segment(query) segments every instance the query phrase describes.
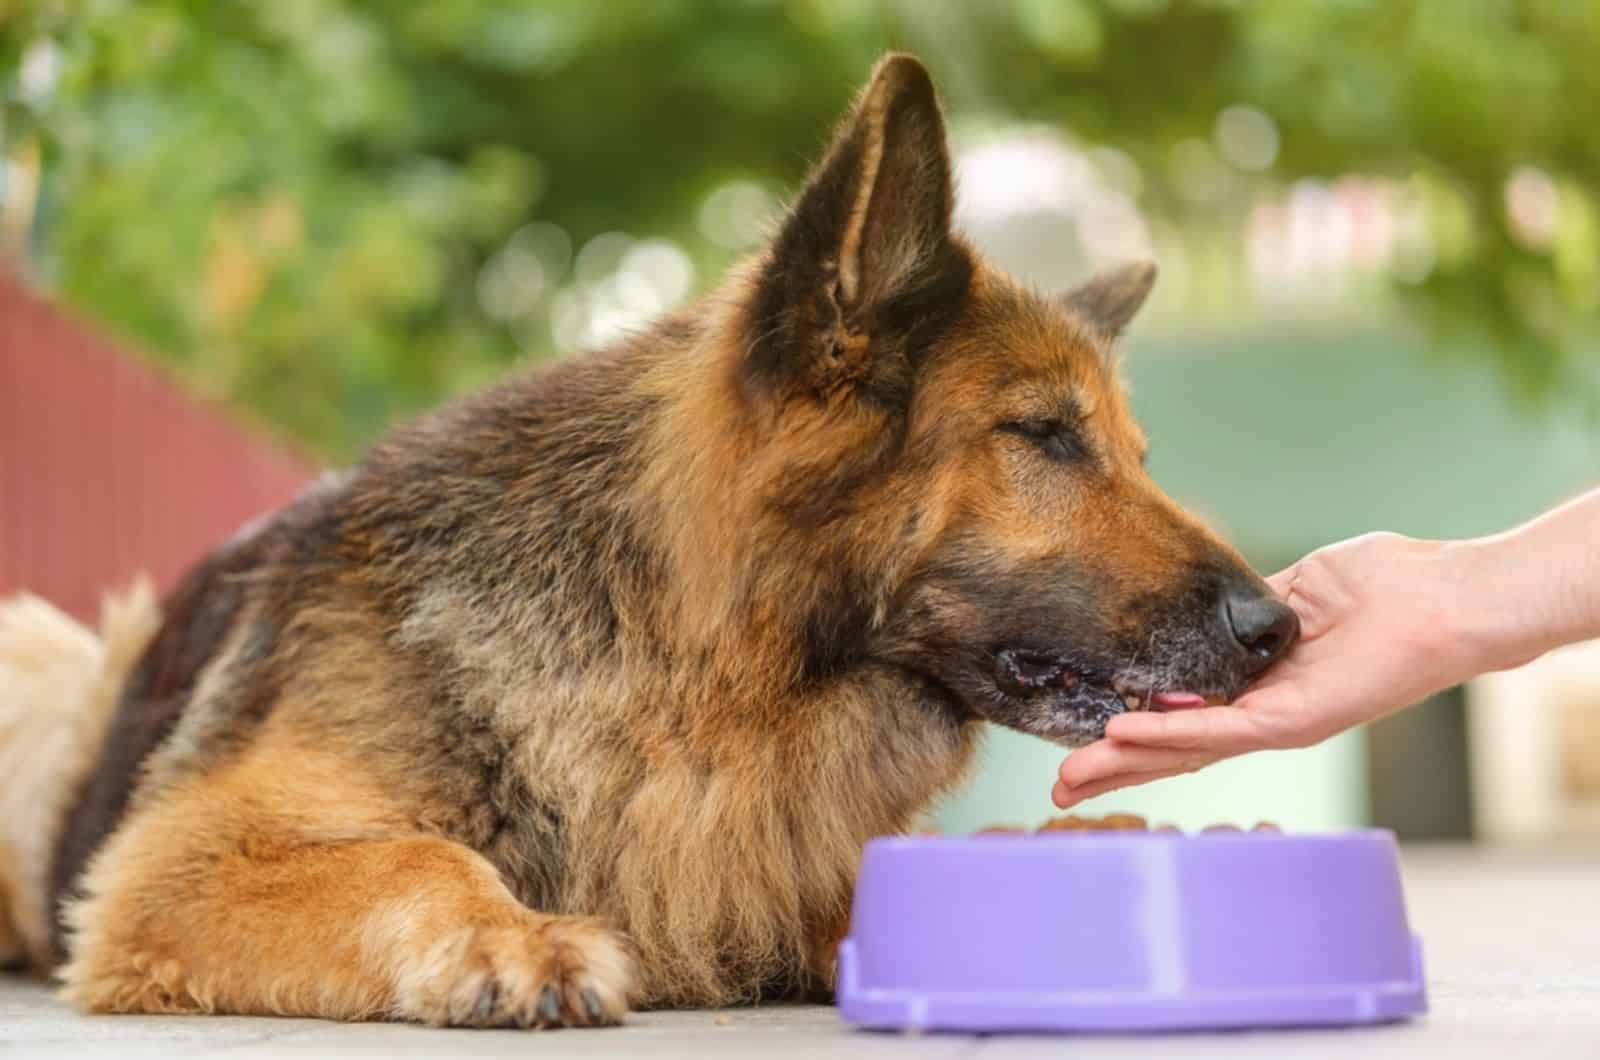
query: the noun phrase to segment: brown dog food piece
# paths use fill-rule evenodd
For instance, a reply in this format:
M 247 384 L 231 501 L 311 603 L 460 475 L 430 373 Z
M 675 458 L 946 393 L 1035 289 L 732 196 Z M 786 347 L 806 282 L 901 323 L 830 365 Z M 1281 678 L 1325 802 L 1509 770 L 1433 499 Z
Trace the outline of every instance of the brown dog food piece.
M 1268 821 L 1260 821 L 1252 827 L 1251 831 L 1256 832 L 1281 833 L 1283 829 L 1275 823 Z
M 1068 831 L 1140 831 L 1148 829 L 1145 819 L 1137 815 L 1127 814 L 1111 814 L 1101 818 L 1082 817 L 1075 815 L 1068 815 L 1049 819 L 1037 829 L 1038 833 Z
M 1047 819 L 1036 831 L 1040 833 L 1064 831 L 1081 831 L 1088 830 L 1093 827 L 1093 823 L 1090 819 L 1074 815 L 1068 815 Z
M 1201 830 L 1203 834 L 1212 833 L 1237 833 L 1243 831 L 1240 827 L 1236 825 L 1225 823 L 1219 823 L 1207 826 Z

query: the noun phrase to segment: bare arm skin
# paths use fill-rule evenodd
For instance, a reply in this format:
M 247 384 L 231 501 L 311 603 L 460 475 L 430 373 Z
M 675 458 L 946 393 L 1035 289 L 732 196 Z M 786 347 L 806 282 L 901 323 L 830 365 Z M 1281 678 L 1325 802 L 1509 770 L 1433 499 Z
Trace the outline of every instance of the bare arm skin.
M 1193 771 L 1221 759 L 1256 750 L 1307 746 L 1387 714 L 1476 675 L 1520 665 L 1562 645 L 1600 636 L 1600 492 L 1598 488 L 1514 530 L 1483 538 L 1448 542 L 1415 540 L 1394 534 L 1369 534 L 1320 549 L 1268 580 L 1302 618 L 1302 638 L 1291 654 L 1233 705 L 1180 711 L 1130 713 L 1111 720 L 1105 738 L 1072 754 L 1063 764 L 1052 797 L 1061 808 L 1111 790 Z
M 1477 561 L 1476 574 L 1481 577 L 1487 591 L 1487 611 L 1479 616 L 1478 636 L 1484 665 L 1482 671 L 1501 669 L 1532 660 L 1547 651 L 1569 643 L 1600 637 L 1600 492 L 1598 488 L 1512 531 L 1465 544 Z

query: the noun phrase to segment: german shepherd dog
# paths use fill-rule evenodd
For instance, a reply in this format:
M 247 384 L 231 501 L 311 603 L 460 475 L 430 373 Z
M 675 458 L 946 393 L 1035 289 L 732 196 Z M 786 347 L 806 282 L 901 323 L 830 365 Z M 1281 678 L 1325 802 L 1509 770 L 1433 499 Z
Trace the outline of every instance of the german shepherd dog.
M 1143 471 L 1145 443 L 1124 402 L 1112 347 L 1153 284 L 1153 266 L 1121 267 L 1058 297 L 1031 292 L 987 265 L 951 228 L 952 176 L 936 89 L 914 58 L 884 58 L 767 248 L 706 297 L 628 340 L 500 384 L 392 433 L 354 469 L 328 478 L 212 554 L 156 609 L 145 589 L 112 604 L 98 638 L 34 598 L 12 600 L 0 625 L 0 934 L 34 969 L 55 971 L 70 1002 L 93 1012 L 227 1012 L 530 1027 L 618 1023 L 630 1006 L 704 1006 L 829 992 L 862 842 L 898 830 L 962 778 L 985 720 L 1071 746 L 1096 739 L 1109 717 L 1174 695 L 1232 698 L 1295 640 L 1295 619 L 1237 554 L 1165 496 Z

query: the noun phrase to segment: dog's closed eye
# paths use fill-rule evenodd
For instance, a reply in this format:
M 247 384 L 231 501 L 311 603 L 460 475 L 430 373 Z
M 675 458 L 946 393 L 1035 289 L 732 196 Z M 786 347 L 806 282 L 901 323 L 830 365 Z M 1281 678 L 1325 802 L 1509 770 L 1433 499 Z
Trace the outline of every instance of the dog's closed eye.
M 1021 436 L 1034 444 L 1050 458 L 1066 463 L 1076 463 L 1089 459 L 1090 453 L 1081 435 L 1074 425 L 1060 419 L 1046 418 L 1002 422 L 999 426 L 999 430 Z

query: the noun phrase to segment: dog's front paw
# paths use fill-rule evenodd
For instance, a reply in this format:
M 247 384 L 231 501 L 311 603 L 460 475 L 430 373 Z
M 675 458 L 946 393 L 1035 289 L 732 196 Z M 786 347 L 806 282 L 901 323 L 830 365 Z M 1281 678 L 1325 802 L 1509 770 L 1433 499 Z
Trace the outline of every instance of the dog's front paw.
M 632 963 L 622 938 L 596 921 L 573 917 L 550 917 L 532 913 L 525 921 L 509 926 L 475 927 L 445 934 L 400 972 L 397 993 L 397 1017 L 441 1026 L 526 1027 L 596 1026 L 620 1023 L 625 1014 L 632 981 Z

